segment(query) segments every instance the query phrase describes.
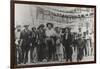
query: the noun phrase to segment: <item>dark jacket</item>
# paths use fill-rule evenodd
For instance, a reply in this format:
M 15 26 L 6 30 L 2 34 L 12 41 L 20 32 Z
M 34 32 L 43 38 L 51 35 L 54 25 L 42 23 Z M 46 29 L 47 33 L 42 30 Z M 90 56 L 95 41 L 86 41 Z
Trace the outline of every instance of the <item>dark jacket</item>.
M 21 32 L 20 37 L 21 41 L 22 39 L 22 46 L 27 47 L 25 46 L 29 46 L 31 39 L 31 31 L 29 30 L 28 29 L 26 33 L 25 29 Z
M 38 30 L 37 32 L 38 36 L 38 42 L 40 43 L 44 43 L 45 41 L 46 35 L 45 34 L 45 30 L 43 29 L 42 31 Z
M 71 33 L 68 33 L 68 38 L 66 40 L 66 34 L 65 34 L 62 36 L 63 40 L 62 42 L 65 47 L 68 46 L 70 46 L 72 43 L 72 37 Z

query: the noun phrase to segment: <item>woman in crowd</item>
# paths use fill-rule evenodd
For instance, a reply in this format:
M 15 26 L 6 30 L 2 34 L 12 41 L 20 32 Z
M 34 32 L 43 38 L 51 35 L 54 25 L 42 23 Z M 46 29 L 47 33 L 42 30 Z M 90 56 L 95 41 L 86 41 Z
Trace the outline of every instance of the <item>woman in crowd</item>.
M 60 61 L 64 60 L 63 59 L 64 54 L 63 53 L 63 46 L 61 42 L 62 41 L 61 34 L 61 29 L 58 27 L 55 28 L 56 33 L 55 37 L 56 35 L 56 51 L 57 59 Z
M 62 41 L 65 48 L 66 57 L 66 61 L 70 60 L 71 63 L 72 61 L 72 53 L 73 53 L 71 45 L 72 44 L 72 40 L 71 29 L 69 28 L 65 28 L 65 31 L 63 37 L 63 41 Z
M 79 63 L 82 59 L 84 55 L 83 52 L 83 51 L 85 44 L 84 46 L 84 41 L 82 37 L 83 33 L 82 34 L 81 28 L 79 28 L 79 32 L 77 38 L 77 60 Z
M 37 50 L 38 54 L 37 52 L 38 56 L 38 61 L 40 62 L 44 60 L 42 59 L 46 59 L 46 51 L 45 38 L 46 38 L 44 26 L 42 23 L 38 28 L 37 32 L 38 34 L 38 40 L 37 38 L 38 42 Z

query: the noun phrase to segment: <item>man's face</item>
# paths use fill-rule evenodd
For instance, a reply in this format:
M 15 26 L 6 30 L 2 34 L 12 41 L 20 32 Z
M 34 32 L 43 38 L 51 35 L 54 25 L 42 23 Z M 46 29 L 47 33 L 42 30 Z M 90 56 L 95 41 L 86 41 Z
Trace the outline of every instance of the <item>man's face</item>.
M 36 28 L 33 28 L 32 31 L 36 31 Z
M 61 31 L 60 28 L 57 28 L 57 31 L 60 32 Z
M 20 30 L 22 29 L 17 29 L 18 32 L 22 31 Z
M 55 31 L 59 33 L 61 32 L 60 28 L 58 27 L 54 29 L 56 30 Z
M 80 27 L 79 32 L 81 32 L 81 28 Z
M 83 36 L 86 36 L 86 32 L 82 33 L 85 35 Z
M 48 27 L 50 30 L 52 28 L 50 24 L 49 23 Z
M 28 28 L 28 26 L 24 28 L 27 30 Z
M 66 28 L 65 33 L 68 33 L 68 29 L 67 30 Z
M 87 29 L 86 33 L 89 34 L 89 31 Z

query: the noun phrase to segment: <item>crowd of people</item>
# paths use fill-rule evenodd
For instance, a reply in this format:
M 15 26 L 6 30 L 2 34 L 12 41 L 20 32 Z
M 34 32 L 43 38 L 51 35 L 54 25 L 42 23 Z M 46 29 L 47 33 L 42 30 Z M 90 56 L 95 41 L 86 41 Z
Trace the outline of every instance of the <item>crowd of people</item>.
M 80 27 L 78 30 L 80 32 L 71 32 L 71 27 L 59 28 L 61 27 L 54 27 L 53 23 L 47 23 L 46 26 L 43 24 L 41 24 L 38 28 L 34 27 L 33 26 L 31 30 L 29 30 L 29 25 L 24 25 L 24 30 L 18 29 L 16 29 L 15 33 L 16 39 L 15 37 L 16 51 L 16 57 L 17 61 L 16 59 L 17 64 L 21 64 L 22 63 L 26 64 L 28 62 L 29 50 L 30 52 L 30 59 L 31 63 L 42 62 L 60 61 L 63 61 L 65 59 L 66 62 L 70 61 L 70 62 L 74 61 L 72 59 L 73 52 L 74 53 L 76 49 L 77 51 L 77 62 L 81 61 L 82 60 L 84 56 L 88 56 L 91 55 L 92 49 L 93 51 L 92 39 L 90 38 L 90 34 L 88 30 L 87 30 L 84 32 L 83 33 Z

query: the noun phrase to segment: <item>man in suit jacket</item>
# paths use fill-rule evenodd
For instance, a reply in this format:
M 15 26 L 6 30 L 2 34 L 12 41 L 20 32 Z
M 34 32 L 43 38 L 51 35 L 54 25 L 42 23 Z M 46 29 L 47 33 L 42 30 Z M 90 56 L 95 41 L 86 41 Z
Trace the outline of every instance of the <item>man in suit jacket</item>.
M 37 47 L 37 32 L 35 27 L 32 27 L 31 36 L 31 41 L 30 54 L 31 61 L 32 63 L 36 62 L 37 54 L 36 52 L 38 51 L 36 51 Z
M 28 29 L 29 25 L 24 25 L 25 29 L 21 31 L 20 38 L 21 41 L 20 44 L 22 51 L 22 57 L 23 63 L 29 62 L 28 61 L 28 54 L 30 47 L 30 43 L 31 35 L 31 31 Z

